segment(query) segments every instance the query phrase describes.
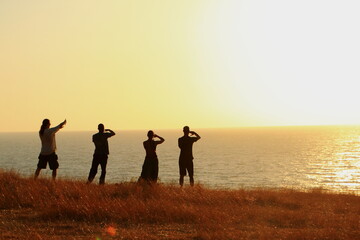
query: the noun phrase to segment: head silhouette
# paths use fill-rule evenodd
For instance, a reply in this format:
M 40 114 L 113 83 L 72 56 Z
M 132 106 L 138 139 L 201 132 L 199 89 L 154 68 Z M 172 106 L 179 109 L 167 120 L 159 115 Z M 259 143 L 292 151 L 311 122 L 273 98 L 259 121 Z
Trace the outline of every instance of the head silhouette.
M 104 132 L 104 128 L 105 129 L 103 124 L 101 122 L 98 126 L 99 133 L 100 131 L 101 133 Z
M 43 126 L 50 126 L 50 120 L 48 119 L 44 119 L 42 123 Z
M 183 127 L 184 136 L 185 135 L 189 135 L 190 129 L 188 126 L 187 126 Z
M 45 129 L 46 129 L 50 127 L 50 120 L 48 119 L 44 119 L 42 122 L 42 123 L 39 133 L 41 135 L 43 135 Z
M 148 138 L 151 139 L 153 138 L 154 134 L 155 133 L 151 130 L 149 130 L 147 134 Z

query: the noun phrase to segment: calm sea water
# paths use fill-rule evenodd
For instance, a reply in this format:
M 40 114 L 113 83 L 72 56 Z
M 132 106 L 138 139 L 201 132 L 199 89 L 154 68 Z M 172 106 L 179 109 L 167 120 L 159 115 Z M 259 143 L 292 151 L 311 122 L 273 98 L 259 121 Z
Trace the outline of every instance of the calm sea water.
M 247 187 L 251 188 L 255 187 L 278 188 L 285 187 L 305 189 L 320 188 L 333 191 L 348 192 L 360 194 L 360 126 L 344 127 L 280 127 L 225 129 L 201 129 L 197 130 L 203 139 L 194 144 L 195 181 L 211 188 L 229 188 L 233 189 Z M 136 180 L 140 174 L 145 154 L 142 143 L 146 138 L 146 131 L 116 131 L 117 135 L 109 139 L 110 151 L 106 181 L 109 183 Z M 60 167 L 58 173 L 59 178 L 70 178 L 86 181 L 91 164 L 94 147 L 91 141 L 92 135 L 96 132 L 67 132 L 65 128 L 57 134 L 57 142 Z M 0 168 L 7 170 L 13 170 L 27 176 L 32 175 L 35 170 L 40 147 L 40 141 L 37 132 L 31 133 L 0 133 Z M 179 150 L 177 146 L 177 139 L 182 136 L 182 130 L 161 130 L 155 132 L 167 140 L 157 148 L 159 160 L 159 179 L 165 183 L 178 183 L 178 160 Z M 50 178 L 52 172 L 48 169 L 41 172 L 41 176 Z M 98 181 L 99 173 L 94 180 Z

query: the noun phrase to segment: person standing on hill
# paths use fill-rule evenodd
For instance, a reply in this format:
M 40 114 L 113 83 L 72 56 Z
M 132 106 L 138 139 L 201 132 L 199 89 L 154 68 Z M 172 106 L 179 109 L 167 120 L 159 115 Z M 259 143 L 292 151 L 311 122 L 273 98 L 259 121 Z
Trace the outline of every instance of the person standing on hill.
M 105 182 L 106 169 L 108 157 L 109 152 L 108 139 L 109 138 L 115 135 L 115 134 L 116 133 L 109 129 L 105 129 L 104 125 L 100 123 L 98 126 L 98 130 L 99 132 L 93 135 L 92 140 L 93 141 L 95 146 L 95 150 L 93 156 L 92 165 L 89 174 L 88 179 L 88 183 L 91 183 L 97 174 L 98 166 L 99 164 L 101 167 L 101 174 L 99 182 L 99 184 L 104 184 Z
M 146 152 L 146 156 L 143 165 L 141 175 L 139 180 L 143 179 L 144 180 L 151 182 L 156 183 L 158 178 L 158 160 L 156 152 L 156 148 L 158 144 L 162 144 L 165 140 L 165 139 L 157 135 L 151 130 L 147 133 L 148 140 L 144 141 L 143 144 L 144 148 Z M 156 141 L 152 139 L 157 138 L 161 140 Z
M 178 139 L 178 145 L 181 151 L 180 152 L 179 160 L 180 180 L 179 179 L 180 186 L 183 186 L 184 180 L 184 176 L 186 176 L 186 172 L 188 172 L 190 180 L 190 185 L 192 186 L 194 185 L 194 181 L 193 174 L 194 176 L 193 158 L 192 147 L 194 142 L 198 141 L 201 137 L 195 132 L 189 130 L 191 129 L 187 126 L 183 127 L 184 136 Z M 196 136 L 194 137 L 190 137 L 189 134 L 194 135 Z
M 52 171 L 52 176 L 53 180 L 55 180 L 57 175 L 57 170 L 59 166 L 58 159 L 58 157 L 55 152 L 56 152 L 56 145 L 55 134 L 66 124 L 66 120 L 65 120 L 57 126 L 52 128 L 50 128 L 51 123 L 49 119 L 44 119 L 41 126 L 39 133 L 39 134 L 41 140 L 42 148 L 41 146 L 41 151 L 38 158 L 39 160 L 37 165 L 37 169 L 36 169 L 34 178 L 37 179 L 40 173 L 41 169 L 46 169 L 47 165 L 48 162 L 49 166 Z

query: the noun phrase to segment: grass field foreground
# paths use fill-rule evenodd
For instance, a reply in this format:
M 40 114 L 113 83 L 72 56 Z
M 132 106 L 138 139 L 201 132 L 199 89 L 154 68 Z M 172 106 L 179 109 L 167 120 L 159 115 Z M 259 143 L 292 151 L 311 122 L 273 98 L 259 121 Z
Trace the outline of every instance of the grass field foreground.
M 156 185 L 140 184 L 128 182 L 116 184 L 98 185 L 69 180 L 37 179 L 25 178 L 15 173 L 1 171 L 0 176 L 0 239 L 90 239 L 94 240 L 117 239 L 182 239 L 205 240 L 216 239 L 220 240 L 237 239 L 306 239 L 353 240 L 360 239 L 360 195 L 327 193 L 320 190 L 302 192 L 287 189 L 277 190 L 260 189 L 244 190 L 220 190 L 208 189 L 201 186 L 179 188 L 178 186 L 160 184 Z

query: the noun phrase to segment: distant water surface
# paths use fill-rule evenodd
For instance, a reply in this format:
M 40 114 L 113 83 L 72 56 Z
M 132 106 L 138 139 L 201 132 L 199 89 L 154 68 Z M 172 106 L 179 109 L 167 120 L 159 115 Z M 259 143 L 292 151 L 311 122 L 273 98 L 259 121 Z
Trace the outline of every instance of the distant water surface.
M 251 188 L 255 187 L 278 188 L 285 187 L 305 189 L 320 188 L 333 191 L 342 192 L 360 193 L 360 126 L 328 126 L 326 127 L 275 127 L 253 128 L 223 129 L 195 129 L 203 138 L 194 144 L 195 181 L 211 188 L 227 188 L 234 189 L 246 187 Z M 142 143 L 146 138 L 147 131 L 116 131 L 117 135 L 109 139 L 110 151 L 106 181 L 110 183 L 136 180 L 140 174 L 145 154 Z M 56 134 L 60 167 L 58 171 L 59 178 L 71 178 L 86 181 L 91 164 L 94 147 L 91 141 L 93 132 L 67 132 L 65 128 Z M 13 170 L 27 176 L 32 175 L 35 170 L 40 149 L 40 142 L 37 131 L 30 133 L 0 133 L 0 168 L 7 170 Z M 159 159 L 159 179 L 165 183 L 178 183 L 178 163 L 179 149 L 177 145 L 177 139 L 182 136 L 182 130 L 160 130 L 155 132 L 167 140 L 157 147 L 157 151 Z M 50 177 L 52 172 L 48 169 L 41 172 L 41 177 Z M 95 180 L 98 181 L 100 168 Z

